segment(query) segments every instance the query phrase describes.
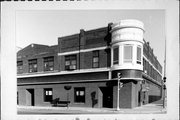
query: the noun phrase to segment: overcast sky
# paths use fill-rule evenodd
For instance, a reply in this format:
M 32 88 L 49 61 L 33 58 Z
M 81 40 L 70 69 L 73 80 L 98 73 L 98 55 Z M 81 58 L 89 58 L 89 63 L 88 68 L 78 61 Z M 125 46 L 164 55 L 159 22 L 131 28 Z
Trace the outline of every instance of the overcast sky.
M 165 11 L 161 10 L 60 10 L 54 11 L 52 10 L 48 11 L 44 10 L 38 11 L 33 10 L 31 11 L 16 11 L 16 46 L 23 48 L 27 46 L 32 43 L 48 45 L 54 45 L 58 44 L 58 37 L 79 33 L 80 29 L 89 30 L 107 26 L 111 22 L 116 23 L 123 19 L 137 19 L 143 22 L 145 28 L 145 32 L 144 36 L 145 40 L 150 42 L 150 46 L 153 48 L 154 52 L 163 67 L 164 55 L 165 33 Z

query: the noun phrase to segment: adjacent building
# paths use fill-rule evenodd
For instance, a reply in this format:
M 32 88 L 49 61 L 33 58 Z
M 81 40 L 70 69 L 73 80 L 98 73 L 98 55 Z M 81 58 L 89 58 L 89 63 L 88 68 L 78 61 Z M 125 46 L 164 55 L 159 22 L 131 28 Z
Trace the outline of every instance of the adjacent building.
M 119 108 L 131 108 L 147 104 L 160 99 L 162 94 L 162 67 L 153 52 L 153 51 L 148 42 L 145 41 L 143 35 L 145 30 L 142 22 L 137 20 L 122 20 L 118 23 L 110 23 L 105 27 L 86 31 L 81 29 L 79 33 L 58 38 L 58 44 L 53 46 L 32 44 L 17 52 L 17 98 L 18 105 L 29 106 L 52 106 L 51 101 L 57 98 L 63 101 L 70 101 L 69 107 L 92 107 L 101 108 L 105 107 L 110 108 L 117 108 L 118 78 L 117 74 L 121 73 L 120 87 L 119 94 Z

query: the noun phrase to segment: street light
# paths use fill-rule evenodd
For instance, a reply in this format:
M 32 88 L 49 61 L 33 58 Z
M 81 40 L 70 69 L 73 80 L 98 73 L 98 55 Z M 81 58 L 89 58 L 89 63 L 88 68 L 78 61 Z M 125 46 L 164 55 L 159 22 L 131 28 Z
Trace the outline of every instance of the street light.
M 119 73 L 117 75 L 118 80 L 117 89 L 117 111 L 120 110 L 119 105 L 119 91 L 122 86 L 123 88 L 123 83 L 120 82 L 122 76 L 121 75 L 123 74 Z

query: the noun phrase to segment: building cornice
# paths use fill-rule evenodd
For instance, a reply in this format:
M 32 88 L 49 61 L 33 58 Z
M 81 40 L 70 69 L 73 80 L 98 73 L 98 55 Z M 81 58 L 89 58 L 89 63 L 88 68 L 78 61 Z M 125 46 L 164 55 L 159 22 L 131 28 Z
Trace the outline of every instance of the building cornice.
M 85 52 L 89 52 L 97 50 L 104 50 L 110 47 L 106 46 L 103 46 L 105 47 L 99 47 L 87 49 L 84 49 L 73 51 L 68 52 L 58 53 L 58 56 L 68 55 L 80 53 Z

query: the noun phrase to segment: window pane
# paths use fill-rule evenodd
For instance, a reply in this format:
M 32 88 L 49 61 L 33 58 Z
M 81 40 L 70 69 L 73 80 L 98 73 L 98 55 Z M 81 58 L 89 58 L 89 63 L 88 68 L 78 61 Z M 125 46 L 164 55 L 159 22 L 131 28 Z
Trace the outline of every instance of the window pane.
M 119 58 L 119 48 L 117 47 L 113 49 L 113 64 L 118 64 Z
M 132 46 L 128 45 L 124 46 L 124 62 L 132 62 Z
M 139 45 L 137 48 L 137 63 L 141 64 L 141 47 Z
M 98 63 L 93 63 L 93 68 L 95 68 L 99 67 L 99 63 L 97 62 Z
M 94 57 L 93 60 L 93 62 L 99 62 L 99 58 L 98 57 Z
M 80 96 L 84 96 L 84 91 L 80 91 Z
M 76 68 L 77 60 L 76 59 L 76 55 L 72 55 L 68 56 L 65 56 L 65 70 L 75 70 Z
M 93 51 L 93 57 L 98 57 L 99 55 L 99 51 Z
M 49 95 L 52 95 L 52 91 L 49 91 Z
M 66 65 L 70 65 L 70 61 L 66 61 L 65 64 Z
M 23 62 L 22 61 L 18 61 L 17 64 L 17 66 L 22 66 L 23 64 Z
M 75 65 L 76 64 L 76 60 L 72 60 L 71 63 L 71 64 Z

